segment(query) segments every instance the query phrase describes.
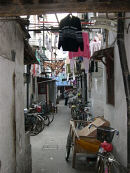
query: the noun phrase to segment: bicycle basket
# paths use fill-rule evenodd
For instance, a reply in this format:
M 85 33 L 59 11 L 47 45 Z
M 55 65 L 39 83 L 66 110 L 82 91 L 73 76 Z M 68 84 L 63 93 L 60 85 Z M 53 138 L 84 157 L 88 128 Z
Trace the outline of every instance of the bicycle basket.
M 101 126 L 97 128 L 97 139 L 101 142 L 107 141 L 108 143 L 112 142 L 112 140 L 114 136 L 115 131 L 114 130 L 113 128 L 105 126 Z

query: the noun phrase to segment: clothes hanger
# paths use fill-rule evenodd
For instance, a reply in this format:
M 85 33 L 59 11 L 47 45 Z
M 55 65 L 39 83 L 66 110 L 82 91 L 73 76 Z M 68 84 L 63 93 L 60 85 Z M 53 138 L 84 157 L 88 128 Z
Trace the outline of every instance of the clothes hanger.
M 73 16 L 71 12 L 69 15 L 69 17 L 71 17 L 72 19 Z

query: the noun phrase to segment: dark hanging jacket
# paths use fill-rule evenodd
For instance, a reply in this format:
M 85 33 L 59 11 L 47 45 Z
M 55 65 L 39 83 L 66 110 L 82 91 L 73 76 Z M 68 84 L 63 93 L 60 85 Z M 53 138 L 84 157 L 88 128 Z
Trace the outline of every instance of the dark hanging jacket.
M 79 47 L 80 47 L 81 51 L 85 50 L 84 49 L 82 33 L 81 24 L 80 19 L 78 17 L 67 15 L 69 16 L 67 16 L 63 19 L 61 21 L 59 25 L 59 39 L 58 48 L 59 50 L 62 45 L 63 51 L 68 51 L 77 52 Z

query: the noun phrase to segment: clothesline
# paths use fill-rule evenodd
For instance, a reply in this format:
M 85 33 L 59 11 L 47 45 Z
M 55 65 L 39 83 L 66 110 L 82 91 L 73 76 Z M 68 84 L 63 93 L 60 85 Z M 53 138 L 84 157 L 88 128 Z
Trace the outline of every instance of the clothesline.
M 41 23 L 57 23 L 59 22 L 47 21 L 38 21 Z M 95 23 L 89 22 L 81 22 L 81 24 L 93 24 Z
M 54 31 L 52 32 L 56 31 L 54 32 L 59 32 L 59 27 L 54 27 L 56 28 L 46 28 L 42 29 L 44 28 L 36 29 L 28 29 L 28 31 Z M 88 31 L 93 30 L 98 30 L 102 28 L 92 28 L 94 27 L 90 28 L 91 27 L 88 28 L 82 27 L 82 30 L 90 30 Z

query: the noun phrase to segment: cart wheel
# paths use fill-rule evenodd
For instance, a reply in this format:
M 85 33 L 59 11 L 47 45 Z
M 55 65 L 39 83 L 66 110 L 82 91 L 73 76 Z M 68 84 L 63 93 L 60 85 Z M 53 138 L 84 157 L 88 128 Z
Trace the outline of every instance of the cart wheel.
M 69 159 L 70 152 L 71 148 L 72 140 L 71 134 L 69 133 L 67 138 L 66 149 L 66 157 L 65 158 L 67 162 Z

